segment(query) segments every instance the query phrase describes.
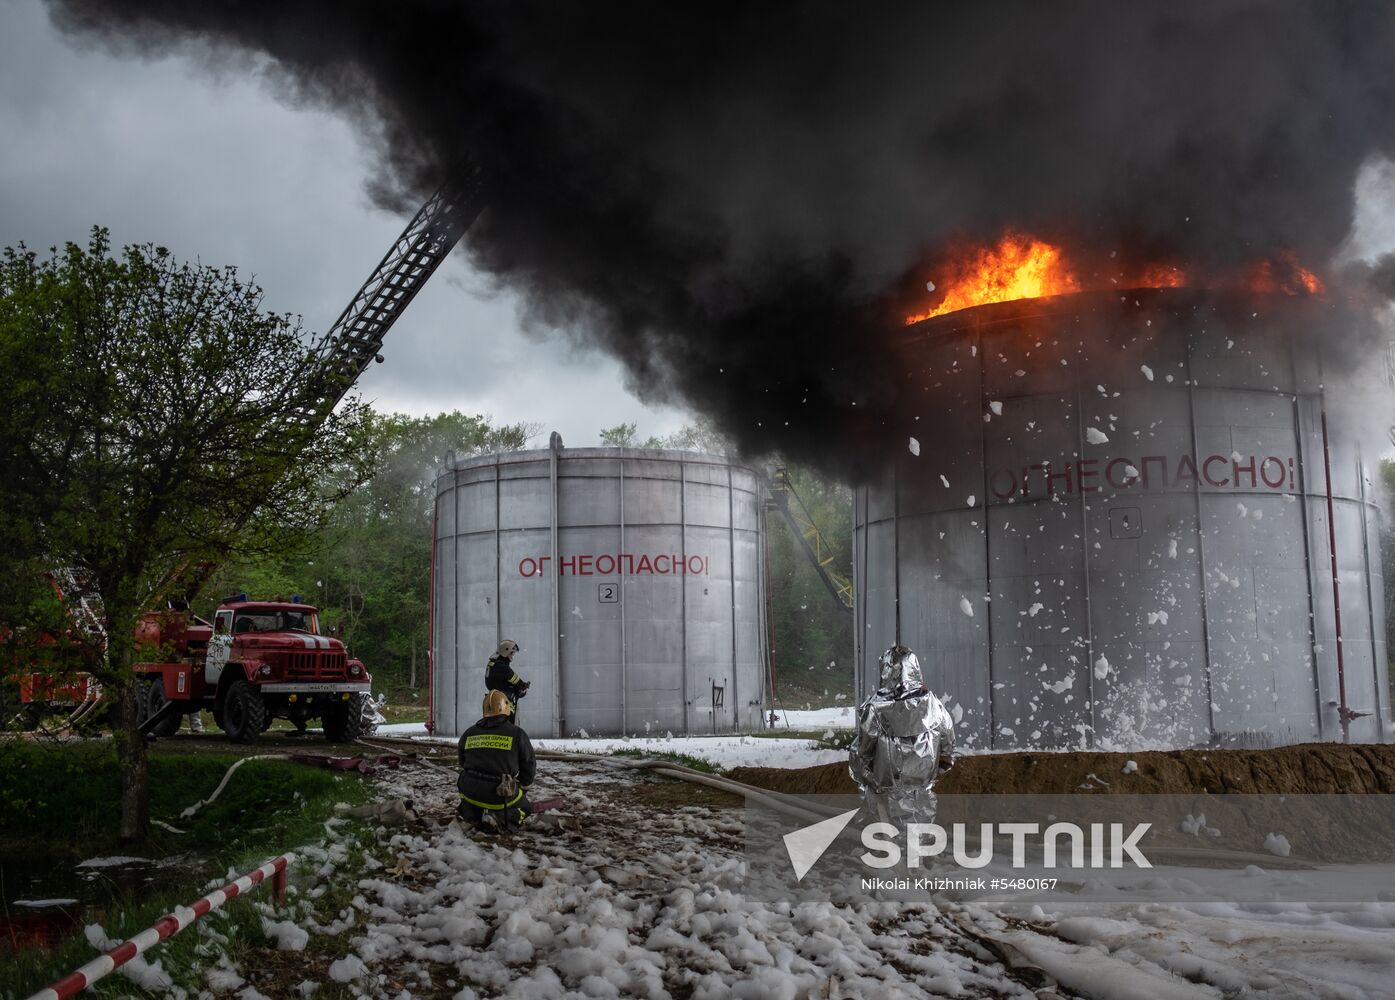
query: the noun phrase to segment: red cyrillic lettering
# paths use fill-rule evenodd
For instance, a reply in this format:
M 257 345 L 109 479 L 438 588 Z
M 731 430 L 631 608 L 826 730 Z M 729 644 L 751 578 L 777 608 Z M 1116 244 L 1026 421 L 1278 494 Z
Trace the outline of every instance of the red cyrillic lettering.
M 1024 467 L 1021 483 L 1021 492 L 1024 497 L 1029 496 L 1030 486 L 1030 473 L 1034 470 L 1040 470 L 1049 475 L 1049 464 L 1041 463 Z M 1043 483 L 1044 487 L 1048 485 L 1044 478 Z
M 582 555 L 577 557 L 577 575 L 592 575 L 592 565 L 594 557 L 590 555 Z
M 616 558 L 611 555 L 607 554 L 596 557 L 595 564 L 596 572 L 600 575 L 610 575 L 614 573 L 616 568 Z
M 1099 472 L 1097 467 L 1099 459 L 1094 458 L 1080 460 L 1076 462 L 1076 468 L 1079 490 L 1082 494 L 1087 493 L 1099 492 L 1099 487 L 1094 485 L 1087 485 L 1087 477 L 1092 479 L 1098 476 Z
M 655 573 L 666 574 L 672 571 L 672 567 L 673 561 L 671 557 L 659 555 L 654 558 Z
M 576 561 L 576 557 L 563 557 L 560 561 L 560 575 L 575 575 Z
M 689 558 L 687 569 L 690 574 L 701 575 L 705 575 L 709 572 L 710 566 L 710 557 L 694 556 Z M 694 570 L 693 563 L 695 559 L 699 566 Z
M 1220 487 L 1229 485 L 1230 481 L 1228 477 L 1223 479 L 1214 479 L 1210 470 L 1213 462 L 1219 462 L 1223 464 L 1229 460 L 1224 456 L 1217 455 L 1207 456 L 1203 463 L 1202 472 L 1204 481 L 1209 485 Z
M 1248 473 L 1250 480 L 1249 486 L 1253 489 L 1256 485 L 1256 462 L 1254 456 L 1250 456 L 1248 464 L 1242 464 L 1237 461 L 1232 461 L 1235 484 L 1236 489 L 1240 487 L 1240 475 L 1242 471 Z
M 1149 488 L 1150 478 L 1148 462 L 1157 462 L 1161 464 L 1161 469 L 1159 477 L 1164 487 L 1167 485 L 1167 456 L 1143 456 L 1140 466 L 1141 470 L 1139 478 L 1142 487 Z
M 989 485 L 994 499 L 1006 499 L 1017 491 L 1017 479 L 1011 471 L 1004 469 L 994 473 L 990 476 Z M 1007 486 L 1005 490 L 1000 490 L 998 485 L 1002 476 L 1006 476 Z
M 1050 463 L 1046 463 L 1048 491 L 1050 496 L 1055 496 L 1055 480 L 1064 478 L 1065 484 L 1064 494 L 1069 495 L 1074 492 L 1073 485 L 1073 467 L 1068 462 L 1063 472 L 1058 473 L 1051 471 Z
M 1125 458 L 1114 458 L 1107 466 L 1105 472 L 1106 480 L 1111 487 L 1118 488 L 1127 488 L 1138 481 L 1139 477 L 1137 469 L 1133 467 L 1129 460 Z M 1121 464 L 1124 468 L 1124 477 L 1122 481 L 1116 481 L 1113 475 L 1114 469 Z
M 526 557 L 520 561 L 518 569 L 521 576 L 526 578 L 531 577 L 538 572 L 538 568 L 536 560 L 530 557 Z
M 1283 487 L 1286 472 L 1283 460 L 1276 456 L 1269 456 L 1262 461 L 1259 467 L 1259 474 L 1265 486 L 1271 489 Z M 1265 471 L 1271 462 L 1277 467 L 1278 477 L 1275 481 L 1271 482 Z
M 1177 472 L 1174 485 L 1181 485 L 1185 479 L 1194 485 L 1198 482 L 1198 475 L 1195 461 L 1192 455 L 1185 454 L 1178 460 Z
M 636 573 L 653 573 L 654 571 L 652 563 L 648 554 L 641 554 L 635 570 Z

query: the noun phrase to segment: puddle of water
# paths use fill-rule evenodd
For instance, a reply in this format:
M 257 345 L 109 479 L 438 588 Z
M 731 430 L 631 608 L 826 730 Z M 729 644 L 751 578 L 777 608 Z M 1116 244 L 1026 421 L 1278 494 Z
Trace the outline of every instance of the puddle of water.
M 181 861 L 160 861 L 116 856 L 77 862 L 67 858 L 61 860 L 0 856 L 0 952 L 54 947 L 87 924 L 101 921 L 113 902 L 139 900 L 155 882 L 192 873 L 197 867 Z

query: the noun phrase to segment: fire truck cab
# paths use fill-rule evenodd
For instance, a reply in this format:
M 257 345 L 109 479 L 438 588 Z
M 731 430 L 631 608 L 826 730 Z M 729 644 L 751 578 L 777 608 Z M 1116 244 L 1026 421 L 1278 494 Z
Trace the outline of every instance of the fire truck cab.
M 251 601 L 241 594 L 220 604 L 211 623 L 179 611 L 147 613 L 137 631 L 138 646 L 158 650 L 159 658 L 135 665 L 141 689 L 142 724 L 151 735 L 168 736 L 177 731 L 184 715 L 207 708 L 232 742 L 252 742 L 278 717 L 290 719 L 301 729 L 311 719 L 321 719 L 326 737 L 332 741 L 351 741 L 364 734 L 364 711 L 373 681 L 361 662 L 349 657 L 342 640 L 321 634 L 317 609 L 298 601 Z

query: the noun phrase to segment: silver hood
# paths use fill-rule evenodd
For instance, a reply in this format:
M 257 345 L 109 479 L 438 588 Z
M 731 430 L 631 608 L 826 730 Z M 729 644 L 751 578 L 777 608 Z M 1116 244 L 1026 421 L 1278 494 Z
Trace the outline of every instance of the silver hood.
M 921 665 L 915 653 L 904 645 L 895 645 L 882 654 L 880 661 L 880 680 L 878 694 L 885 694 L 894 698 L 902 698 L 922 691 L 925 687 Z
M 850 752 L 850 774 L 865 793 L 884 794 L 896 789 L 919 788 L 928 791 L 940 772 L 952 759 L 955 739 L 953 718 L 940 700 L 925 687 L 919 660 L 909 648 L 895 645 L 881 657 L 881 687 L 858 708 L 857 733 Z

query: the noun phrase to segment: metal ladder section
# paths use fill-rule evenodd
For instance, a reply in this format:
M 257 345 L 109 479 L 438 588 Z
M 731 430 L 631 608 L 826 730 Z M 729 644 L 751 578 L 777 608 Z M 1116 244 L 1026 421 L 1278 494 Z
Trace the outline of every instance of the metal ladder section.
M 851 613 L 854 606 L 853 582 L 849 577 L 831 568 L 835 558 L 831 547 L 792 484 L 786 468 L 780 467 L 773 470 L 766 483 L 772 506 L 779 510 L 832 597 L 845 611 Z
M 422 206 L 351 301 L 315 346 L 316 367 L 302 388 L 302 396 L 287 419 L 291 425 L 313 430 L 326 418 L 358 378 L 379 356 L 385 335 L 485 207 L 485 184 L 480 164 L 469 159 L 453 169 L 451 176 Z

